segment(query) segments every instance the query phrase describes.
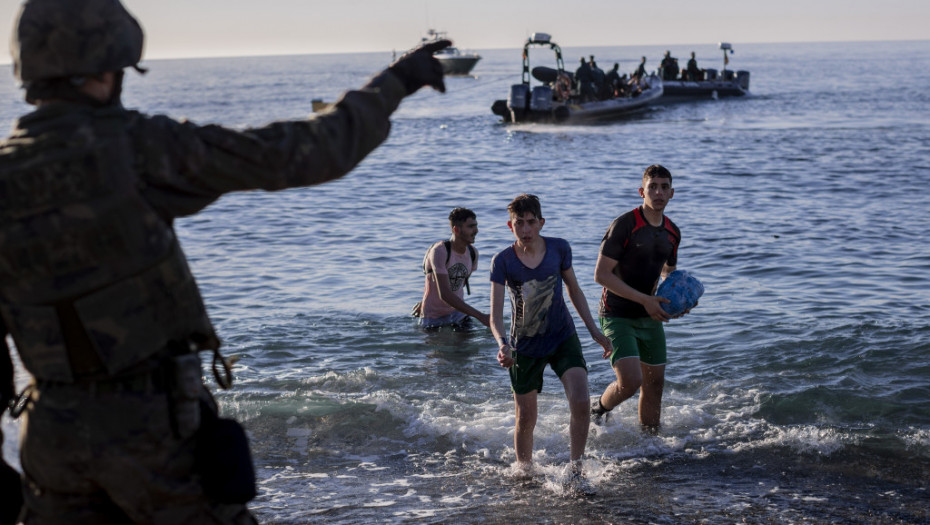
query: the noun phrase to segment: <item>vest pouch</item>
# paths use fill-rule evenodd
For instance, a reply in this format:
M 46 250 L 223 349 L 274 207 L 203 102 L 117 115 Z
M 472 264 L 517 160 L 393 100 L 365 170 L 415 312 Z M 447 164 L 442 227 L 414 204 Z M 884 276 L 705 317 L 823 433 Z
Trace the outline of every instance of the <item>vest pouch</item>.
M 75 309 L 87 333 L 110 374 L 114 375 L 164 349 L 172 341 L 189 339 L 193 334 L 206 334 L 211 341 L 215 341 L 215 336 L 197 287 L 179 248 L 175 247 L 171 254 L 162 261 L 138 275 L 127 278 L 81 298 L 74 302 Z
M 203 490 L 208 499 L 215 502 L 229 504 L 245 504 L 256 496 L 256 480 L 246 432 L 238 422 L 232 419 L 220 418 L 213 407 L 205 401 L 201 400 L 202 425 L 197 435 L 195 459 L 195 470 L 200 476 Z
M 195 340 L 199 349 L 217 349 L 219 345 L 197 287 L 178 246 L 160 262 L 137 275 L 129 277 L 75 300 L 72 304 L 82 326 L 110 376 L 114 376 L 166 348 L 170 341 Z M 26 369 L 38 379 L 69 383 L 75 380 L 69 356 L 68 344 L 61 329 L 61 321 L 55 307 L 50 305 L 0 304 L 0 312 L 12 336 Z
M 1 304 L 0 312 L 12 336 L 18 352 L 25 368 L 35 377 L 43 380 L 69 383 L 74 380 L 67 349 L 61 329 L 57 312 L 54 307 L 37 305 L 17 305 Z

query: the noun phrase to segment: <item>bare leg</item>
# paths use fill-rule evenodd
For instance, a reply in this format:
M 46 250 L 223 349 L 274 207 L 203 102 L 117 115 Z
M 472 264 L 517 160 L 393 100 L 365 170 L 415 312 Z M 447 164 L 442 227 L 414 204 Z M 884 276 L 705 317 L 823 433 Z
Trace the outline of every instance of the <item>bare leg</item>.
M 641 368 L 639 359 L 636 357 L 628 357 L 617 360 L 613 365 L 613 369 L 617 378 L 617 380 L 609 384 L 600 398 L 602 406 L 609 411 L 627 399 L 633 396 L 641 387 L 643 380 L 643 374 Z
M 537 400 L 538 392 L 535 390 L 527 394 L 514 394 L 515 406 L 515 422 L 514 445 L 517 461 L 528 467 L 532 462 L 533 444 L 533 434 L 538 417 Z
M 570 408 L 570 454 L 572 462 L 582 458 L 587 441 L 590 419 L 589 393 L 586 369 L 579 367 L 574 367 L 564 372 L 561 378 Z
M 639 405 L 639 411 L 640 421 L 644 428 L 651 431 L 657 431 L 660 425 L 660 419 L 662 398 L 664 386 L 665 365 L 652 365 L 642 364 L 642 375 L 643 379 Z

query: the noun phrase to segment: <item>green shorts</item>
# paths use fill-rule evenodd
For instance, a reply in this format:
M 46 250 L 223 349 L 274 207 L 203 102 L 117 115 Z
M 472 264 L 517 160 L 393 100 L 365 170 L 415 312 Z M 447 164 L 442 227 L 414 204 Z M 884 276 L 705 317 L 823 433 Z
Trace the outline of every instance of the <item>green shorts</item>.
M 515 363 L 509 370 L 512 389 L 515 394 L 526 394 L 534 391 L 541 392 L 543 384 L 543 373 L 548 363 L 559 378 L 569 369 L 577 367 L 587 369 L 579 338 L 576 333 L 562 343 L 555 352 L 547 356 L 539 358 L 528 357 L 517 354 L 515 356 Z
M 646 317 L 632 319 L 628 318 L 600 317 L 600 323 L 602 331 L 611 341 L 614 349 L 611 358 L 612 366 L 617 360 L 630 357 L 638 357 L 642 363 L 650 365 L 664 365 L 667 361 L 666 339 L 662 322 Z

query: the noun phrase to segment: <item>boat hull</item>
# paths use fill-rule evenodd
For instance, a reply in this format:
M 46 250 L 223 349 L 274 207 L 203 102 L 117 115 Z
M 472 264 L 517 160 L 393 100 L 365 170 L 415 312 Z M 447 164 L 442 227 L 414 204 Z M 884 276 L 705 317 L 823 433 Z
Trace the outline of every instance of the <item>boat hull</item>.
M 734 76 L 731 72 L 727 72 L 729 78 L 717 78 L 709 80 L 692 81 L 684 80 L 663 80 L 664 87 L 663 102 L 678 100 L 713 99 L 720 97 L 743 96 L 749 93 L 749 71 L 738 71 Z
M 442 66 L 445 75 L 469 75 L 481 57 L 477 55 L 472 56 L 462 55 L 453 57 L 445 57 L 435 56 Z
M 709 99 L 728 96 L 745 96 L 749 91 L 733 82 L 723 82 L 705 81 L 701 82 L 683 81 L 664 81 L 665 86 L 663 98 L 668 99 L 699 99 L 704 98 Z
M 649 87 L 636 96 L 614 98 L 603 100 L 584 102 L 570 100 L 563 103 L 554 102 L 551 107 L 541 108 L 533 108 L 536 104 L 530 103 L 524 106 L 514 104 L 512 99 L 496 101 L 492 106 L 492 112 L 502 117 L 503 121 L 507 123 L 541 122 L 546 123 L 580 124 L 621 118 L 631 113 L 658 102 L 663 94 L 663 82 L 657 76 L 651 76 L 648 81 Z
M 662 97 L 664 90 L 663 82 L 655 78 L 651 87 L 635 97 L 626 97 L 576 104 L 567 104 L 569 112 L 565 122 L 570 123 L 578 123 L 618 118 L 645 107 L 657 101 Z

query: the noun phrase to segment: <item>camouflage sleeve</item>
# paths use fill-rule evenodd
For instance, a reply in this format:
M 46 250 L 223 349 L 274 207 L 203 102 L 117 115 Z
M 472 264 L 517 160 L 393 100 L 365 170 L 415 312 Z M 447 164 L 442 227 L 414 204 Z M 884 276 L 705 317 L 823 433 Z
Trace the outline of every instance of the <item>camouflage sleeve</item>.
M 364 88 L 345 93 L 333 108 L 303 121 L 274 122 L 264 127 L 238 131 L 214 125 L 198 126 L 189 122 L 180 123 L 165 117 L 141 117 L 131 126 L 139 154 L 138 159 L 146 197 L 156 209 L 168 218 L 194 214 L 227 192 L 258 189 L 273 190 L 318 184 L 341 177 L 350 171 L 369 153 L 387 138 L 390 128 L 389 117 L 406 94 L 403 84 L 393 72 L 385 71 L 374 77 Z

